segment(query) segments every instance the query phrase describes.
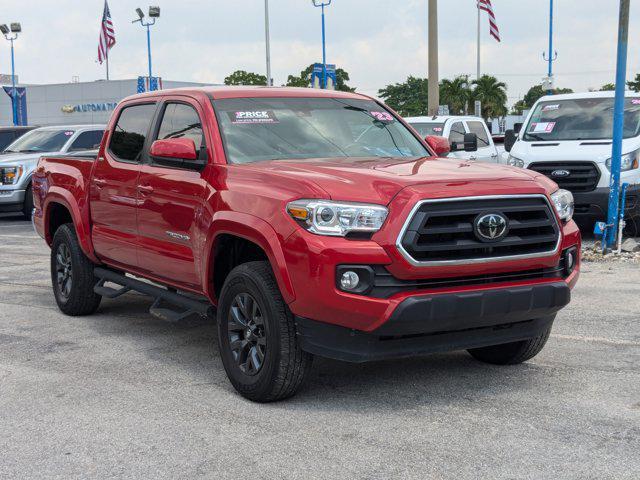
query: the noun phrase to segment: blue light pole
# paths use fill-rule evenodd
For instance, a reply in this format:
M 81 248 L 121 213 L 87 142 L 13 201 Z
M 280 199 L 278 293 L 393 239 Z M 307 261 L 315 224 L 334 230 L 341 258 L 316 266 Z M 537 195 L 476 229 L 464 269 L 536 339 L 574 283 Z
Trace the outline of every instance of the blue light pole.
M 136 8 L 136 13 L 138 14 L 139 18 L 131 22 L 135 23 L 139 22 L 143 27 L 146 27 L 147 35 L 148 64 L 149 84 L 149 90 L 155 90 L 154 85 L 152 81 L 152 59 L 151 50 L 150 27 L 156 23 L 156 19 L 160 17 L 160 8 L 156 6 L 150 6 L 148 13 L 150 20 L 145 21 L 145 17 L 144 13 L 140 8 Z
M 553 75 L 552 66 L 553 62 L 557 59 L 557 52 L 553 52 L 553 0 L 550 0 L 549 27 L 549 42 L 548 57 L 543 51 L 543 59 L 548 62 L 548 78 L 549 86 L 547 92 L 550 96 L 552 93 L 552 81 Z
M 603 238 L 603 244 L 605 251 L 614 245 L 618 230 L 619 214 L 619 202 L 620 180 L 624 116 L 624 103 L 626 79 L 629 13 L 630 0 L 620 0 L 619 26 L 617 52 L 616 83 L 613 119 L 613 134 L 611 170 L 607 225 L 606 233 Z
M 19 124 L 18 111 L 16 83 L 15 72 L 14 42 L 18 37 L 18 35 L 21 31 L 21 24 L 16 22 L 10 24 L 10 28 L 5 24 L 0 25 L 0 31 L 10 43 L 11 47 L 12 88 L 11 99 L 12 97 L 12 108 L 13 122 L 14 126 Z
M 330 5 L 332 0 L 324 0 L 326 1 L 318 0 L 312 0 L 314 7 L 321 7 L 322 31 L 322 45 L 323 67 L 323 83 L 322 88 L 325 89 L 327 88 L 327 79 L 326 56 L 326 48 L 325 25 L 325 15 L 324 11 L 325 7 Z

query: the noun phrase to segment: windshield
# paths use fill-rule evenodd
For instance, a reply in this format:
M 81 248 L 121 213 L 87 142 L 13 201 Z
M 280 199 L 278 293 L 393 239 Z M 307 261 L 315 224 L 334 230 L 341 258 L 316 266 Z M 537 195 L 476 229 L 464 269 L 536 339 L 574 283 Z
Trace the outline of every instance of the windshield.
M 536 107 L 524 132 L 523 139 L 527 141 L 534 141 L 547 140 L 551 141 L 574 140 L 603 140 L 612 138 L 612 133 L 614 98 L 584 98 L 580 99 L 541 102 Z M 625 103 L 624 126 L 624 139 L 640 135 L 640 98 L 626 98 Z
M 5 152 L 13 153 L 14 152 L 28 153 L 45 152 L 55 152 L 60 151 L 68 140 L 75 132 L 72 130 L 32 130 L 10 144 L 5 150 Z
M 393 116 L 374 101 L 330 98 L 238 98 L 213 101 L 224 142 L 228 161 L 232 163 L 247 163 L 265 160 L 346 157 L 421 157 L 431 155 L 415 136 Z
M 443 136 L 444 127 L 444 123 L 428 122 L 421 122 L 417 123 L 409 122 L 412 127 L 423 137 L 430 135 L 439 136 Z

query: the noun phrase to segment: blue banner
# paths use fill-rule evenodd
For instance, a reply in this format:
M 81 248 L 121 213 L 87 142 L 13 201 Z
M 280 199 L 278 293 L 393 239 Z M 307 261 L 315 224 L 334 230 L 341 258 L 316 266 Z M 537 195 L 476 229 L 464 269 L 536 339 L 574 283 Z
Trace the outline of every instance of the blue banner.
M 324 88 L 332 90 L 335 90 L 337 81 L 336 80 L 336 68 L 335 64 L 326 64 L 326 77 L 327 81 L 325 86 L 324 83 L 324 68 L 322 63 L 316 63 L 314 66 L 311 78 L 311 88 Z
M 150 91 L 162 90 L 163 86 L 161 77 L 153 77 L 139 76 L 137 83 L 137 93 L 144 93 Z
M 16 87 L 15 101 L 18 107 L 14 108 L 13 103 L 14 102 L 13 87 L 6 86 L 2 88 L 12 100 L 12 110 L 14 118 L 13 119 L 15 125 L 26 126 L 28 123 L 27 114 L 26 91 L 26 87 Z

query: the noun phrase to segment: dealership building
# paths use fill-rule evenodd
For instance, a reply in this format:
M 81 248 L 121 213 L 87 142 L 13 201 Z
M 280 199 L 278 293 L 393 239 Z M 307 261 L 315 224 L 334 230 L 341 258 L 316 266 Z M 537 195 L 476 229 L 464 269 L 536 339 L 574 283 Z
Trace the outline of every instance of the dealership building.
M 102 80 L 90 82 L 78 82 L 57 84 L 37 85 L 22 84 L 17 86 L 25 88 L 25 96 L 27 124 L 40 126 L 74 124 L 97 124 L 106 123 L 118 102 L 128 96 L 138 93 L 140 85 L 140 79 L 127 79 L 123 80 Z M 0 126 L 13 125 L 11 98 L 0 89 Z M 163 89 L 210 85 L 198 83 L 164 80 L 160 82 Z

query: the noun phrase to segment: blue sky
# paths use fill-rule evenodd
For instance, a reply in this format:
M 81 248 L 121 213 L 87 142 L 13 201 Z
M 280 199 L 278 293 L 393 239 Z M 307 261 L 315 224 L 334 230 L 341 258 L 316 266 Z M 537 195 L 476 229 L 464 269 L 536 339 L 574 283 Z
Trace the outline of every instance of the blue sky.
M 162 17 L 152 31 L 154 73 L 166 79 L 221 82 L 227 74 L 239 68 L 264 73 L 264 0 L 154 0 L 162 9 Z M 373 95 L 387 84 L 402 81 L 409 75 L 426 76 L 427 62 L 427 0 L 334 0 L 327 13 L 328 60 L 346 69 L 359 91 Z M 105 70 L 94 62 L 103 0 L 0 0 L 0 22 L 22 21 L 24 32 L 16 44 L 17 72 L 25 83 L 67 82 L 77 75 L 82 82 L 102 78 Z M 556 0 L 556 85 L 581 90 L 597 87 L 614 79 L 618 0 Z M 514 102 L 546 74 L 546 66 L 541 55 L 547 47 L 548 0 L 492 0 L 503 40 L 499 44 L 489 37 L 487 22 L 483 17 L 483 72 L 494 74 L 507 83 L 510 103 Z M 276 84 L 284 83 L 287 76 L 320 59 L 320 11 L 312 7 L 310 0 L 270 0 L 273 75 Z M 441 77 L 475 72 L 476 0 L 439 0 Z M 146 47 L 144 31 L 139 25 L 131 23 L 136 5 L 146 10 L 148 4 L 132 0 L 110 0 L 118 44 L 111 52 L 111 78 L 131 78 L 146 73 Z M 634 39 L 640 38 L 640 10 L 632 5 L 629 56 L 629 76 L 640 71 L 640 48 Z M 10 68 L 8 45 L 4 41 L 0 46 L 0 73 L 8 73 Z

